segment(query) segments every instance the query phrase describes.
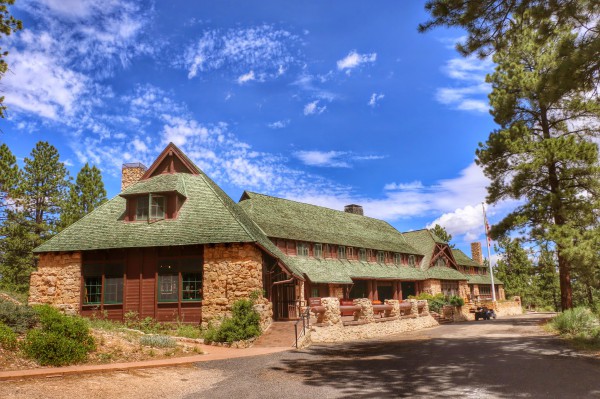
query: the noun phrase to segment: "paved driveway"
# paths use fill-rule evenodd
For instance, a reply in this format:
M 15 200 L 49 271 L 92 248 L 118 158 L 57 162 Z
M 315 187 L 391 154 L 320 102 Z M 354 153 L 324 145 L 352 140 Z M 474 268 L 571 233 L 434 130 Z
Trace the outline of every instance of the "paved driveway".
M 302 352 L 284 352 L 261 356 L 200 363 L 192 367 L 186 367 L 67 377 L 62 378 L 0 383 L 0 397 L 120 398 L 222 398 L 231 399 L 270 398 L 385 398 L 389 397 L 556 398 L 577 398 L 600 397 L 600 359 L 579 355 L 566 348 L 559 340 L 545 334 L 538 326 L 547 315 L 528 315 L 497 320 L 452 324 L 383 339 L 332 345 L 314 346 Z

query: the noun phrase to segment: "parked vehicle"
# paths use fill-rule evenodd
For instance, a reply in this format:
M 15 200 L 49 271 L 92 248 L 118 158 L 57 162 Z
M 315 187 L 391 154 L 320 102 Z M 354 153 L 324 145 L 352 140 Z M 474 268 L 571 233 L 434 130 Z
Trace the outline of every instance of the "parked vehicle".
M 494 310 L 490 309 L 485 306 L 481 306 L 476 309 L 475 314 L 475 320 L 477 321 L 480 319 L 486 320 L 490 320 L 491 318 L 496 319 L 496 315 Z

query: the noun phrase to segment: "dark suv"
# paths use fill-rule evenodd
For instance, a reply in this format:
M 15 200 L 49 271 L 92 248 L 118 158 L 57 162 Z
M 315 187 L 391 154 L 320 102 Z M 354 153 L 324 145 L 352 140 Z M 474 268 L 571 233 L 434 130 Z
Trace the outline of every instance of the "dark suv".
M 480 319 L 486 320 L 490 320 L 491 318 L 496 319 L 496 315 L 494 310 L 493 309 L 489 309 L 485 306 L 481 306 L 483 307 L 477 307 L 476 311 L 475 312 L 475 320 L 477 321 Z

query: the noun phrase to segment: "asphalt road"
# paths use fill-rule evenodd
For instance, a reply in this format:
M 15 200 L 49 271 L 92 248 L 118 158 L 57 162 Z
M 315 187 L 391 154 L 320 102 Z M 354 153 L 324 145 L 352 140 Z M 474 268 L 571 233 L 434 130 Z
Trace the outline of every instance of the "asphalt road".
M 413 333 L 387 337 L 383 339 L 348 343 L 313 346 L 301 352 L 285 352 L 272 355 L 197 364 L 198 371 L 219 372 L 222 378 L 208 389 L 199 390 L 186 396 L 190 398 L 244 398 L 368 398 L 409 397 L 526 398 L 577 398 L 600 397 L 600 358 L 576 353 L 565 346 L 563 342 L 545 333 L 539 326 L 548 315 L 525 315 L 495 320 L 450 324 Z

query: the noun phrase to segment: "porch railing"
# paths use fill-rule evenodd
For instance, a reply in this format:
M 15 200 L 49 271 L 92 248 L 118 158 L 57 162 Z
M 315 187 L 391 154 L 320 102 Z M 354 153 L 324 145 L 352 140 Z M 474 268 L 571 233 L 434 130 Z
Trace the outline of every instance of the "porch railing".
M 306 335 L 306 331 L 310 326 L 310 307 L 306 307 L 306 309 L 300 314 L 300 318 L 294 323 L 295 335 L 295 340 L 294 347 L 298 348 L 298 343 L 301 338 Z

